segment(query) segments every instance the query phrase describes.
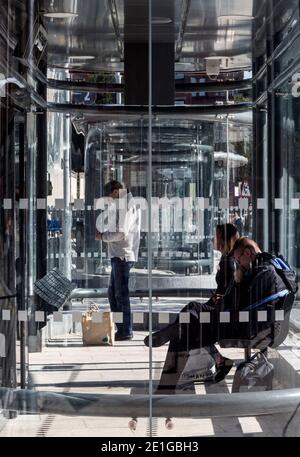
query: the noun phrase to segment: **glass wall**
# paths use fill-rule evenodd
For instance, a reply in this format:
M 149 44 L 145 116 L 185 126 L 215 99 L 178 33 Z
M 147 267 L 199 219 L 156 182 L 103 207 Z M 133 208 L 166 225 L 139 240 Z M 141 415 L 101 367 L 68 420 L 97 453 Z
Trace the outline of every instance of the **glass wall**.
M 255 146 L 254 159 L 256 165 L 255 187 L 257 191 L 256 213 L 256 231 L 258 237 L 266 248 L 283 254 L 294 268 L 298 269 L 296 240 L 298 230 L 297 213 L 297 178 L 298 174 L 297 165 L 297 130 L 296 113 L 298 108 L 297 77 L 299 69 L 299 56 L 295 49 L 299 34 L 299 6 L 297 2 L 290 1 L 285 4 L 281 2 L 266 2 L 262 5 L 257 2 L 258 12 L 258 19 L 255 25 L 256 47 L 255 55 L 257 55 L 254 74 L 254 98 L 256 102 Z M 264 215 L 264 227 L 269 227 L 262 232 L 259 228 L 260 214 Z M 259 54 L 264 55 L 264 60 L 260 59 Z M 258 65 L 259 58 L 263 64 Z M 276 167 L 272 167 L 272 163 L 276 163 Z M 267 33 L 261 33 L 265 28 Z M 268 65 L 265 59 L 269 59 Z
M 299 135 L 299 2 L 265 1 L 98 0 L 58 1 L 0 2 L 0 193 L 0 296 L 0 403 L 5 421 L 0 422 L 0 436 L 169 437 L 299 435 L 298 393 L 299 325 L 298 302 L 286 312 L 283 303 L 258 310 L 235 307 L 225 300 L 233 286 L 241 298 L 247 289 L 240 286 L 236 263 L 230 283 L 215 295 L 220 277 L 220 262 L 224 261 L 224 247 L 216 238 L 216 224 L 233 223 L 241 235 L 255 239 L 263 250 L 280 253 L 299 272 Z M 271 366 L 259 355 L 270 374 L 262 385 L 249 389 L 237 385 L 242 365 L 255 351 L 264 349 Z M 258 341 L 253 336 L 270 327 L 273 333 Z M 237 338 L 237 328 L 245 329 L 244 338 Z M 274 336 L 278 328 L 283 329 L 279 339 Z
M 281 156 L 280 167 L 280 173 L 278 173 L 278 185 L 277 192 L 278 204 L 281 203 L 281 209 L 278 208 L 279 212 L 279 235 L 280 243 L 279 248 L 292 265 L 299 270 L 300 265 L 299 260 L 298 238 L 300 226 L 299 221 L 298 201 L 299 195 L 298 143 L 299 141 L 299 97 L 293 97 L 290 93 L 290 84 L 286 83 L 279 87 L 276 98 L 276 122 L 278 126 L 277 136 L 278 144 L 276 149 L 286 152 Z

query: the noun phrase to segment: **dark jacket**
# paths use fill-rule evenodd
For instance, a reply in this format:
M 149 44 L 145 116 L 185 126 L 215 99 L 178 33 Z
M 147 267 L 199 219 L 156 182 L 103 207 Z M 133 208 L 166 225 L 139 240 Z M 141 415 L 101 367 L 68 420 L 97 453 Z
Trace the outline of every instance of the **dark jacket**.
M 263 299 L 276 293 L 286 289 L 286 285 L 276 271 L 274 266 L 270 262 L 269 257 L 267 257 L 267 253 L 262 253 L 257 255 L 255 261 L 249 271 L 244 274 L 242 281 L 238 284 L 234 283 L 232 288 L 224 298 L 226 305 L 226 309 L 233 309 L 241 311 Z
M 222 301 L 215 304 L 212 297 L 207 303 L 191 302 L 182 310 L 190 312 L 190 324 L 181 324 L 179 332 L 176 328 L 172 342 L 172 350 L 188 350 L 208 346 L 216 342 L 220 342 L 221 347 L 259 347 L 263 348 L 273 343 L 281 329 L 281 322 L 275 322 L 275 311 L 282 308 L 283 300 L 277 299 L 249 310 L 250 306 L 258 303 L 262 300 L 286 289 L 285 284 L 275 269 L 266 253 L 262 253 L 257 255 L 252 267 L 244 276 L 240 283 L 231 282 L 232 287 L 228 289 Z M 210 312 L 210 323 L 200 324 L 200 316 L 202 312 Z M 230 311 L 230 322 L 220 322 L 220 311 Z M 240 323 L 239 312 L 248 310 L 249 321 Z M 224 274 L 227 258 L 220 265 L 220 278 L 224 278 Z M 266 320 L 259 320 L 257 311 L 267 311 Z M 288 294 L 292 297 L 291 306 L 293 301 L 293 294 Z
M 233 285 L 234 276 L 234 272 L 236 268 L 236 262 L 233 257 L 227 254 L 223 254 L 220 260 L 217 273 L 216 274 L 216 281 L 217 285 L 216 294 L 224 295 L 230 286 Z
M 274 338 L 273 331 L 274 333 L 275 310 L 281 308 L 283 300 L 278 299 L 260 304 L 263 300 L 287 289 L 285 284 L 270 261 L 267 253 L 262 253 L 257 255 L 251 269 L 245 273 L 241 282 L 234 284 L 231 290 L 224 298 L 224 305 L 225 309 L 231 312 L 231 325 L 219 324 L 219 339 L 240 339 L 261 341 L 266 337 Z M 239 311 L 249 311 L 249 322 L 239 322 Z M 266 320 L 259 321 L 257 311 L 267 311 Z

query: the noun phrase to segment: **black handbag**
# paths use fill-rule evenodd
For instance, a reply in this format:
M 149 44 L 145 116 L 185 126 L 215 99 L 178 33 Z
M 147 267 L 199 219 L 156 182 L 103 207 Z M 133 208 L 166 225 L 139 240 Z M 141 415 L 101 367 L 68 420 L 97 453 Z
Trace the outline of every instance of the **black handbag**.
M 54 268 L 48 272 L 45 276 L 34 283 L 34 292 L 47 304 L 44 307 L 45 311 L 51 312 L 56 311 L 66 302 L 70 295 L 72 291 L 76 286 L 67 278 L 56 268 Z
M 249 361 L 241 362 L 238 366 L 235 373 L 233 382 L 232 391 L 233 393 L 240 392 L 261 391 L 268 390 L 272 390 L 272 383 L 274 375 L 274 366 L 267 359 L 265 355 L 261 352 L 257 352 L 251 357 Z

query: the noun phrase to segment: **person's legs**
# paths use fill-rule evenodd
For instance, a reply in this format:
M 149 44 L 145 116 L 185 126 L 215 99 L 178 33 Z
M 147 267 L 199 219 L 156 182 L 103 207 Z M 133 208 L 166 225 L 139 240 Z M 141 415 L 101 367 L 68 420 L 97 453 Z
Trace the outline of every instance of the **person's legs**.
M 166 358 L 162 373 L 157 387 L 154 394 L 175 394 L 177 384 L 189 358 L 189 351 L 182 351 L 178 352 L 169 349 Z
M 180 312 L 177 316 L 174 322 L 152 333 L 152 347 L 159 347 L 163 345 L 169 341 L 174 328 L 176 328 L 178 333 L 179 329 L 179 315 L 180 313 L 189 312 L 190 310 L 201 306 L 201 304 L 197 302 L 190 302 L 190 303 L 183 307 Z M 148 347 L 149 347 L 149 340 L 150 340 L 149 336 L 150 335 L 146 336 L 144 340 L 144 344 Z
M 112 312 L 122 312 L 122 308 L 120 308 L 115 296 L 115 279 L 117 267 L 116 266 L 116 262 L 115 258 L 111 258 L 111 273 L 109 285 L 108 290 L 108 299 L 110 304 L 110 308 Z M 116 323 L 118 333 L 122 333 L 123 328 L 123 324 L 119 323 Z
M 133 265 L 133 262 L 127 262 L 124 260 L 117 258 L 115 264 L 115 281 L 114 285 L 115 289 L 115 299 L 117 303 L 117 307 L 122 311 L 123 315 L 123 323 L 120 332 L 124 337 L 132 335 L 132 318 L 130 305 L 129 290 L 129 278 L 130 270 Z
M 225 358 L 219 353 L 214 345 L 218 340 L 218 320 L 217 315 L 218 311 L 214 309 L 209 309 L 209 305 L 192 302 L 189 307 L 190 315 L 190 324 L 178 324 L 173 326 L 170 332 L 170 341 L 165 363 L 157 389 L 155 394 L 175 394 L 176 386 L 188 360 L 190 350 L 204 347 L 212 356 L 216 362 L 216 374 L 214 378 L 215 382 L 219 382 L 224 378 L 231 368 L 233 363 L 230 359 Z M 211 323 L 201 324 L 199 318 L 199 311 L 211 311 Z
M 159 347 L 163 345 L 169 341 L 171 336 L 172 329 L 176 326 L 178 327 L 178 320 L 176 317 L 176 321 L 157 331 L 152 333 L 152 347 Z M 144 339 L 144 344 L 148 347 L 150 347 L 150 337 L 148 334 Z
M 174 322 L 161 329 L 157 331 L 152 333 L 152 347 L 159 347 L 161 346 L 169 341 L 172 333 L 172 329 L 177 328 L 177 332 L 179 332 L 179 314 Z M 191 312 L 195 317 L 198 321 L 200 312 L 209 312 L 213 311 L 216 312 L 215 308 L 212 306 L 210 301 L 205 303 L 191 302 L 182 309 L 181 312 Z M 222 365 L 229 360 L 223 357 L 214 345 L 205 348 L 209 354 L 213 357 L 217 366 Z M 149 348 L 149 341 L 150 339 L 148 335 L 144 340 L 145 345 Z
M 223 356 L 217 349 L 214 344 L 219 340 L 219 314 L 220 310 L 210 304 L 211 302 L 202 303 L 192 302 L 188 305 L 190 313 L 191 319 L 190 337 L 189 335 L 191 349 L 203 348 L 215 359 L 216 371 L 214 378 L 214 382 L 220 382 L 229 372 L 233 365 L 233 361 Z M 200 324 L 200 312 L 210 312 L 210 323 Z
M 198 334 L 200 334 L 200 330 L 199 319 L 195 320 L 195 315 L 191 314 L 191 319 L 189 324 L 179 324 L 172 326 L 169 346 L 161 376 L 155 394 L 175 394 L 177 384 L 185 367 L 189 357 L 189 352 L 191 348 L 200 343 L 195 341 L 194 334 L 198 326 L 199 330 Z M 204 338 L 207 344 L 207 336 L 205 333 Z M 213 341 L 209 341 L 209 343 L 213 343 Z
M 152 333 L 152 347 L 157 347 L 161 346 L 170 340 L 172 330 L 175 326 L 179 330 L 179 314 L 182 313 L 191 312 L 198 320 L 199 313 L 202 311 L 212 311 L 214 308 L 210 305 L 210 301 L 205 303 L 193 302 L 188 303 L 187 305 L 182 308 L 180 312 L 177 316 L 174 322 L 161 329 L 157 331 Z M 149 335 L 144 340 L 145 345 L 149 348 Z

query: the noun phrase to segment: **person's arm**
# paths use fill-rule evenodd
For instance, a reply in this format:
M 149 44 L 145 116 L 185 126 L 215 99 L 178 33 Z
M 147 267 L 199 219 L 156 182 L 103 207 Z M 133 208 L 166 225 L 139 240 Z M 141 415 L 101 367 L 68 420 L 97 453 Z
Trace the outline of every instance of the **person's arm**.
M 96 240 L 101 241 L 102 239 L 102 233 L 101 233 L 97 231 L 96 234 L 95 238 Z
M 96 232 L 96 240 L 101 240 L 105 242 L 114 242 L 123 240 L 125 236 L 123 232 L 118 230 L 119 221 L 118 220 L 117 213 L 115 209 L 110 209 L 110 213 L 106 208 L 97 218 L 96 223 L 97 234 Z M 108 224 L 108 229 L 106 228 Z M 110 229 L 113 228 L 114 230 Z
M 133 205 L 128 211 L 127 209 L 124 219 L 124 223 L 122 227 L 123 230 L 120 230 L 120 222 L 119 218 L 121 213 L 117 213 L 118 217 L 117 216 L 116 230 L 115 232 L 105 231 L 102 235 L 102 240 L 106 242 L 110 242 L 121 241 L 125 239 L 128 234 L 137 230 L 137 222 L 138 220 L 136 208 Z
M 99 214 L 96 220 L 96 233 L 95 238 L 96 240 L 101 241 L 102 239 L 102 235 L 105 230 L 105 228 L 104 228 L 108 218 L 108 213 L 107 209 L 106 209 Z
M 121 241 L 125 239 L 125 235 L 124 232 L 120 232 L 116 231 L 117 232 L 111 232 L 107 231 L 101 234 L 101 239 L 105 242 L 114 242 Z
M 256 303 L 263 299 L 268 297 L 286 288 L 283 282 L 272 266 L 261 266 L 257 267 L 257 271 L 253 280 L 250 286 L 249 305 Z

